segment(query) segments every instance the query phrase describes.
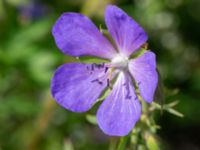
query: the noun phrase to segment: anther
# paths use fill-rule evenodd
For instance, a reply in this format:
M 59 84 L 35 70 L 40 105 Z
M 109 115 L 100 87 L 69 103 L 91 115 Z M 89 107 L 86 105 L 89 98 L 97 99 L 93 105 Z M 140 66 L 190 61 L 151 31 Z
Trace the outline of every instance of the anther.
M 105 67 L 105 74 L 108 70 L 108 67 Z
M 105 67 L 105 63 L 102 63 L 102 68 L 104 68 Z
M 91 65 L 91 69 L 93 72 L 94 68 L 94 64 Z
M 95 79 L 90 82 L 98 82 L 100 80 L 97 79 Z
M 87 70 L 89 70 L 89 66 L 86 66 Z
M 98 82 L 101 86 L 103 83 L 104 82 L 98 81 Z
M 104 64 L 94 64 L 96 68 L 101 69 L 99 68 L 104 68 Z
M 101 68 L 101 64 L 95 64 L 95 65 L 99 70 Z
M 129 95 L 128 96 L 127 94 L 126 99 L 131 99 L 133 97 Z
M 110 81 L 111 80 L 107 79 L 107 87 L 110 87 Z
M 98 79 L 95 79 L 91 81 L 92 83 L 97 82 L 98 82 L 98 84 L 102 85 L 104 83 Z

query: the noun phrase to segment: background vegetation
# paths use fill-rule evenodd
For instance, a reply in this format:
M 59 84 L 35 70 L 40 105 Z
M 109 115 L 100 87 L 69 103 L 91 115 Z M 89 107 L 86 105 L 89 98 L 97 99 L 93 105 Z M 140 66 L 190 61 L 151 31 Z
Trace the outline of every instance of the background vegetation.
M 162 128 L 158 130 L 158 138 L 161 141 L 163 149 L 190 150 L 200 150 L 200 54 L 200 0 L 61 0 L 57 1 L 49 0 L 0 0 L 0 150 L 6 150 L 89 150 L 116 149 L 112 147 L 118 139 L 113 137 L 109 137 L 103 134 L 98 127 L 90 123 L 86 118 L 86 114 L 80 114 L 72 113 L 60 107 L 52 98 L 49 90 L 51 77 L 56 68 L 61 64 L 73 61 L 74 59 L 68 56 L 64 56 L 57 48 L 51 34 L 51 29 L 57 18 L 64 12 L 80 12 L 92 18 L 97 26 L 100 24 L 105 27 L 103 14 L 106 4 L 113 3 L 119 6 L 142 25 L 149 35 L 149 48 L 155 52 L 157 56 L 158 68 L 165 86 L 165 104 L 178 99 L 180 103 L 175 108 L 184 114 L 185 118 L 179 118 L 165 111 L 163 113 L 157 112 L 155 116 L 156 122 Z

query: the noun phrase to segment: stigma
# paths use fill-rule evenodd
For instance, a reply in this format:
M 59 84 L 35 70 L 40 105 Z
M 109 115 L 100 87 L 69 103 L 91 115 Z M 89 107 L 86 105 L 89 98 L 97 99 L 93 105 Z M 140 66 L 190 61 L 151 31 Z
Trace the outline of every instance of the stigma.
M 119 69 L 126 69 L 128 66 L 128 57 L 122 54 L 117 54 L 111 61 L 111 66 L 116 68 Z

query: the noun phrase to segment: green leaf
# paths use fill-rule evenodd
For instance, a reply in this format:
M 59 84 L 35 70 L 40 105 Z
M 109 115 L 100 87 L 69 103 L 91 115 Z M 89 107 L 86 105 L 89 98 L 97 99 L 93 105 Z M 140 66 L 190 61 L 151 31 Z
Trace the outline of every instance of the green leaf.
M 101 95 L 97 100 L 97 102 L 100 101 L 104 100 L 108 95 L 111 91 L 110 87 L 109 89 L 108 87 Z
M 180 102 L 176 100 L 176 101 L 173 102 L 168 104 L 164 104 L 163 107 L 159 104 L 154 102 L 152 104 L 153 108 L 161 110 L 163 110 L 161 109 L 165 110 L 170 113 L 174 115 L 182 118 L 183 116 L 184 118 L 184 115 L 176 110 L 171 107 L 173 107 L 179 103 Z
M 100 30 L 103 35 L 109 40 L 113 47 L 117 50 L 118 49 L 116 44 L 112 37 L 109 33 L 108 30 L 104 29 L 100 26 Z
M 166 105 L 169 107 L 173 107 L 176 106 L 179 102 L 179 100 L 176 100 Z
M 185 116 L 183 114 L 177 111 L 172 108 L 167 108 L 167 111 L 172 114 L 179 117 L 183 118 Z
M 142 56 L 147 50 L 143 48 L 140 48 L 140 49 L 133 53 L 130 57 L 130 59 L 132 59 Z
M 87 121 L 91 123 L 91 124 L 95 124 L 96 125 L 97 124 L 96 117 L 97 116 L 93 115 L 87 114 L 86 117 Z
M 87 56 L 83 56 L 83 57 L 78 58 L 80 62 L 85 63 L 103 63 L 110 62 L 108 60 L 96 57 Z

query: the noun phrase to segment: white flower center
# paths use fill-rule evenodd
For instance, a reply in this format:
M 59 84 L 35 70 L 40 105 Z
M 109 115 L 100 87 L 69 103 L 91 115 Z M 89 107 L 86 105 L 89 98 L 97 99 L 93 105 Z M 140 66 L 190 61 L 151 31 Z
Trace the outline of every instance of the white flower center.
M 128 67 L 128 57 L 122 54 L 118 54 L 112 59 L 111 63 L 113 66 L 120 69 L 124 69 Z

